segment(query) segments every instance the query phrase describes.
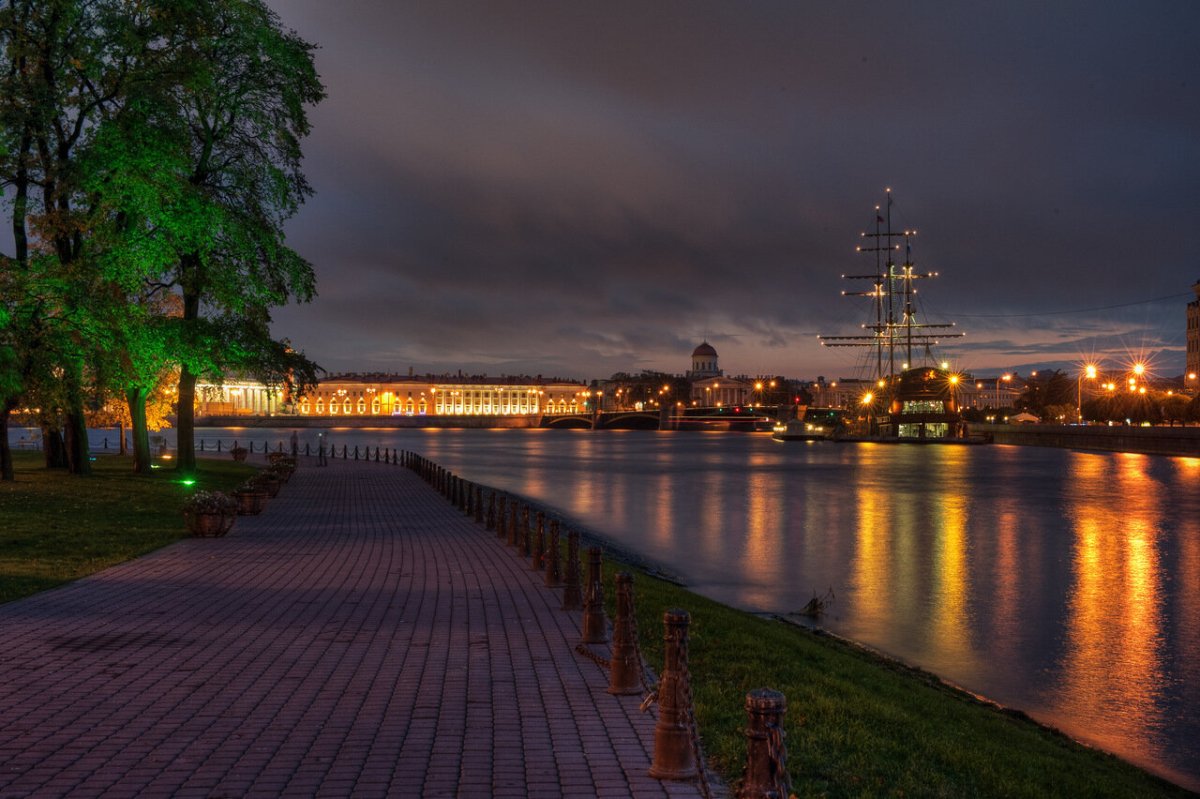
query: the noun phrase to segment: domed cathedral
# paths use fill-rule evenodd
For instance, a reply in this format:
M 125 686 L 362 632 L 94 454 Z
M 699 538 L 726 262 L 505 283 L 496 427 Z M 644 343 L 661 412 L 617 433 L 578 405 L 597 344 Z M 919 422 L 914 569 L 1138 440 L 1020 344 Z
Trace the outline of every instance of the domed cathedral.
M 692 352 L 692 368 L 686 373 L 691 385 L 690 401 L 692 406 L 719 407 L 746 404 L 751 397 L 752 383 L 745 380 L 725 377 L 718 365 L 718 354 L 714 347 L 705 340 Z
M 692 354 L 692 367 L 687 376 L 691 379 L 700 379 L 721 376 L 722 372 L 718 367 L 718 353 L 706 340 L 695 348 Z

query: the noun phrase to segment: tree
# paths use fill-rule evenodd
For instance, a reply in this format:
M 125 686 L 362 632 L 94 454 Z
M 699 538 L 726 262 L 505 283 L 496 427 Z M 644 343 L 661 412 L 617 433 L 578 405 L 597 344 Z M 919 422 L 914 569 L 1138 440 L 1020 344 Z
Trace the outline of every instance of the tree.
M 312 61 L 313 46 L 281 28 L 277 16 L 258 0 L 196 0 L 175 4 L 169 22 L 178 71 L 187 78 L 169 86 L 169 101 L 153 119 L 159 129 L 169 131 L 186 156 L 187 168 L 177 176 L 188 190 L 180 193 L 186 200 L 163 223 L 170 226 L 177 259 L 168 280 L 182 297 L 178 430 L 180 470 L 195 469 L 194 432 L 195 382 L 200 375 L 218 375 L 228 369 L 261 370 L 266 364 L 313 373 L 317 367 L 293 352 L 281 365 L 271 358 L 284 353 L 268 334 L 269 308 L 294 300 L 309 301 L 315 293 L 312 266 L 285 245 L 282 226 L 311 192 L 300 168 L 300 140 L 309 130 L 306 108 L 325 96 Z M 213 336 L 232 327 L 240 333 L 234 348 Z

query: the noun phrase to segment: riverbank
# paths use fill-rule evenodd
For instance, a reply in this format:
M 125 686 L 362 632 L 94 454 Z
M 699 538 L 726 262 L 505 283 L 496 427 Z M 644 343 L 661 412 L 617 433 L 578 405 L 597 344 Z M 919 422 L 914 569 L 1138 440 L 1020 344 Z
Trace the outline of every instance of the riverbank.
M 697 595 L 680 586 L 639 572 L 634 583 L 641 645 L 647 661 L 658 670 L 663 662 L 661 621 L 664 608 L 683 607 L 692 614 L 690 668 L 700 730 L 709 759 L 730 779 L 738 777 L 744 755 L 745 691 L 766 686 L 785 692 L 790 706 L 785 725 L 794 791 L 800 796 L 922 795 L 967 796 L 1187 796 L 1186 792 L 1109 755 L 1088 749 L 1014 714 L 1002 712 L 923 673 L 909 669 L 841 641 L 737 610 Z M 86 508 L 94 481 L 51 475 L 73 492 L 73 501 Z M 183 536 L 177 508 L 152 504 L 145 511 L 159 514 L 161 525 Z M 606 563 L 606 587 L 615 571 L 632 569 L 627 563 L 613 559 Z M 11 531 L 7 501 L 0 506 L 0 529 Z M 359 469 L 386 470 L 400 467 L 374 463 L 354 465 Z M 49 511 L 44 518 L 46 530 L 61 522 Z M 299 553 L 307 556 L 308 550 L 293 542 Z
M 1003 425 L 969 424 L 970 433 L 989 436 L 995 444 L 1051 447 L 1082 450 L 1196 457 L 1200 457 L 1200 427 L 1153 427 L 1090 425 L 1051 425 L 1045 424 Z

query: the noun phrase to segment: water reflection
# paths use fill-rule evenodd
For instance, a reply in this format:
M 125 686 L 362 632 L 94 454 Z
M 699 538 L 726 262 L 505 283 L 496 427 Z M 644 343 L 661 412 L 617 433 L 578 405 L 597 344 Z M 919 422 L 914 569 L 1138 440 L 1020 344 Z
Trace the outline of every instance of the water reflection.
M 1067 485 L 1068 501 L 1074 530 L 1073 583 L 1066 620 L 1065 648 L 1059 685 L 1055 692 L 1055 711 L 1086 723 L 1090 736 L 1103 746 L 1113 747 L 1127 740 L 1134 758 L 1151 761 L 1160 754 L 1155 735 L 1137 735 L 1161 728 L 1167 721 L 1162 714 L 1164 640 L 1160 562 L 1157 539 L 1160 523 L 1161 487 L 1146 471 L 1148 456 L 1120 456 L 1116 459 L 1076 454 L 1072 460 L 1072 479 Z

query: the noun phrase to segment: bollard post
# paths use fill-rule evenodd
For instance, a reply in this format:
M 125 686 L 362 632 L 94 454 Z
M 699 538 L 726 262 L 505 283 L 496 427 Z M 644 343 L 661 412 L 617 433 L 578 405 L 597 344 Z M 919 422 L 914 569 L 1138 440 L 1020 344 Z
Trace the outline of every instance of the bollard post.
M 743 783 L 737 794 L 737 799 L 787 799 L 790 792 L 790 780 L 786 768 L 786 752 L 782 722 L 786 709 L 786 697 L 780 692 L 764 688 L 747 692 L 745 700 L 745 708 L 748 716 L 747 739 L 747 759 L 743 777 Z
M 470 483 L 463 478 L 459 478 L 459 486 L 458 509 L 465 514 L 470 514 L 469 506 L 471 491 Z
M 659 715 L 656 723 L 654 751 L 649 776 L 659 779 L 683 780 L 696 778 L 698 769 L 693 747 L 691 723 L 692 711 L 690 699 L 691 695 L 687 663 L 689 613 L 680 609 L 672 609 L 664 612 L 665 665 L 660 677 L 658 692 Z
M 348 452 L 348 445 L 344 445 L 343 448 L 343 460 L 346 460 L 348 456 L 347 454 Z M 357 448 L 356 446 L 356 450 L 357 452 Z
M 532 548 L 530 522 L 531 508 L 527 505 L 522 505 L 521 520 L 520 554 L 526 558 L 531 558 L 532 554 Z
M 518 504 L 515 499 L 509 502 L 509 517 L 507 523 L 507 544 L 512 547 L 517 547 L 520 541 L 518 524 L 519 522 L 519 515 Z
M 477 485 L 475 488 L 474 507 L 474 514 L 476 524 L 481 524 L 484 520 L 482 506 L 482 487 Z
M 305 456 L 310 456 L 310 443 L 306 441 L 305 446 Z
M 499 503 L 497 523 L 496 529 L 498 538 L 503 539 L 507 538 L 508 517 L 507 504 L 507 496 L 501 495 L 499 499 Z
M 561 580 L 560 571 L 561 566 L 560 561 L 559 524 L 557 520 L 552 520 L 550 524 L 547 550 L 544 554 L 545 566 L 544 586 L 553 588 L 558 586 Z
M 543 511 L 538 511 L 536 517 L 536 530 L 533 545 L 533 549 L 531 561 L 531 568 L 537 571 L 541 571 L 544 567 L 545 543 L 545 515 Z
M 579 533 L 573 530 L 568 533 L 568 551 L 566 569 L 566 579 L 564 588 L 562 610 L 579 610 L 582 605 L 582 599 L 580 582 Z
M 473 487 L 470 483 L 466 483 L 465 488 L 465 495 L 461 506 L 464 513 L 469 516 L 474 516 L 474 506 L 473 502 L 474 498 L 474 492 Z
M 588 551 L 588 576 L 584 594 L 583 613 L 583 625 L 582 642 L 589 644 L 599 644 L 607 641 L 602 580 L 602 550 L 598 547 L 590 547 Z
M 489 498 L 486 525 L 486 529 L 490 531 L 495 529 L 496 523 L 496 495 L 494 490 L 489 491 Z
M 624 572 L 615 575 L 617 600 L 610 665 L 610 675 L 608 693 L 616 695 L 627 695 L 640 694 L 642 669 L 636 641 L 636 627 L 634 615 L 633 578 L 631 574 Z

